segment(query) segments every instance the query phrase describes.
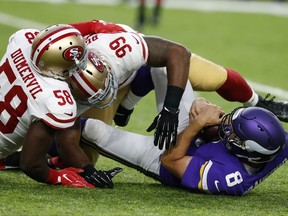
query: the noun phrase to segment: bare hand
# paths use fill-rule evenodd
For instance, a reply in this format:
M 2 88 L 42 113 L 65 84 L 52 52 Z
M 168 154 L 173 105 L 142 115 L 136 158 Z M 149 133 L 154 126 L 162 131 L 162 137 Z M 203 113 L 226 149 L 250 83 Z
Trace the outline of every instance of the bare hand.
M 203 109 L 205 107 L 210 104 L 206 99 L 202 97 L 199 97 L 195 99 L 192 104 L 189 112 L 190 121 L 196 118 Z
M 204 127 L 218 125 L 221 123 L 221 120 L 224 114 L 225 114 L 223 110 L 220 107 L 213 104 L 206 104 L 206 105 L 202 107 L 200 111 L 194 119 L 194 116 L 192 120 L 190 117 L 190 121 L 197 121 L 200 126 Z

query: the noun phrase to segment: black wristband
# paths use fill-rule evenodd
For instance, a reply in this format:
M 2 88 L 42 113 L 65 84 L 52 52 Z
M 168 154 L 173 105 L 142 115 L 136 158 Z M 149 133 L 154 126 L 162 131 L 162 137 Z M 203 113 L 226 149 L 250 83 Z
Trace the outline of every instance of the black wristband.
M 164 106 L 170 107 L 177 108 L 179 107 L 180 101 L 184 92 L 185 91 L 181 88 L 176 86 L 168 86 L 167 89 L 166 96 L 164 102 Z

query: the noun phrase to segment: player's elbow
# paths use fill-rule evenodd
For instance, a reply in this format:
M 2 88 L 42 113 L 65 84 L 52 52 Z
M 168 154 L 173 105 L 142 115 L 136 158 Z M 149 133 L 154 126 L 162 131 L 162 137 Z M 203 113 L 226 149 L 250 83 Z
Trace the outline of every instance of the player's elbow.
M 30 171 L 34 169 L 34 165 L 31 163 L 27 163 L 25 160 L 24 162 L 20 162 L 20 168 L 24 173 L 28 173 Z
M 189 66 L 190 64 L 190 60 L 191 54 L 190 50 L 180 44 L 174 44 L 174 45 L 170 51 L 170 56 L 171 54 L 170 58 L 177 59 L 181 60 L 184 64 Z
M 167 170 L 173 175 L 177 178 L 180 179 L 182 178 L 184 172 L 183 167 L 179 166 L 178 160 L 176 160 L 176 161 L 169 157 L 165 157 L 165 156 L 161 158 L 161 163 L 163 167 Z
M 165 153 L 167 154 L 163 154 L 163 156 L 161 158 L 161 163 L 163 167 L 169 170 L 172 169 L 170 168 L 174 166 L 173 165 L 174 159 L 173 161 L 169 154 Z

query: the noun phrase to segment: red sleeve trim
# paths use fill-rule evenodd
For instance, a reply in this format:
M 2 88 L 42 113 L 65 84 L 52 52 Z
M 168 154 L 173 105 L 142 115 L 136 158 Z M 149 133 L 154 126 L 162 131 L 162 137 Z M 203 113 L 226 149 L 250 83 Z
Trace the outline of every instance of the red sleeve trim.
M 47 113 L 46 115 L 49 119 L 45 119 L 41 119 L 42 121 L 50 127 L 56 129 L 62 129 L 72 126 L 76 120 L 76 117 L 75 117 L 68 119 L 62 120 L 64 119 L 60 119 L 56 117 L 52 114 L 51 113 Z M 56 122 L 57 125 L 61 125 L 66 124 L 66 127 L 60 127 L 55 125 Z M 49 120 L 50 119 L 53 121 L 49 121 Z M 51 123 L 53 122 L 54 124 Z M 73 113 L 72 114 L 73 116 Z
M 84 36 L 97 33 L 113 33 L 126 32 L 126 30 L 120 26 L 116 24 L 102 21 L 96 20 L 91 20 L 93 21 L 75 23 L 71 24 L 70 25 L 79 30 L 83 36 Z

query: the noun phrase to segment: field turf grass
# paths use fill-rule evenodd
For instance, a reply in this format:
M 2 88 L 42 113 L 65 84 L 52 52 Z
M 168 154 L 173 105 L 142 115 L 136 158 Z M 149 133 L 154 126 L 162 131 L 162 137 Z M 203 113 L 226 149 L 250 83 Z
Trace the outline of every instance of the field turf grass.
M 193 193 L 179 189 L 168 188 L 130 168 L 101 156 L 99 163 L 95 166 L 99 169 L 107 169 L 117 166 L 123 167 L 124 171 L 114 178 L 115 186 L 113 190 L 107 189 L 74 189 L 47 185 L 35 182 L 19 171 L 0 171 L 0 216 L 18 215 L 36 216 L 85 215 L 114 215 L 222 215 L 270 215 L 281 216 L 288 215 L 288 164 L 284 165 L 258 186 L 243 197 L 219 196 Z M 288 36 L 287 17 L 257 14 L 200 12 L 187 10 L 181 10 L 163 9 L 160 26 L 147 25 L 142 33 L 160 36 L 184 44 L 192 51 L 219 64 L 236 70 L 249 80 L 266 85 L 288 90 L 286 76 L 287 78 L 288 47 L 287 40 Z M 120 4 L 115 6 L 81 5 L 73 3 L 58 4 L 0 1 L 0 12 L 46 25 L 57 23 L 69 23 L 97 19 L 119 23 L 124 23 L 134 27 L 137 9 Z M 136 107 L 127 130 L 147 134 L 145 130 L 150 124 L 156 114 L 154 95 L 150 92 Z M 4 54 L 9 36 L 18 29 L 8 22 L 0 25 L 0 55 Z M 199 94 L 220 105 L 227 111 L 241 104 L 226 102 L 213 92 Z M 26 28 L 35 26 L 22 26 Z M 265 91 L 259 93 L 265 95 Z

